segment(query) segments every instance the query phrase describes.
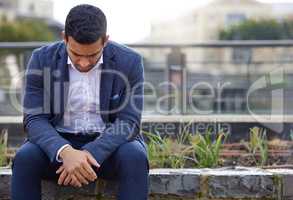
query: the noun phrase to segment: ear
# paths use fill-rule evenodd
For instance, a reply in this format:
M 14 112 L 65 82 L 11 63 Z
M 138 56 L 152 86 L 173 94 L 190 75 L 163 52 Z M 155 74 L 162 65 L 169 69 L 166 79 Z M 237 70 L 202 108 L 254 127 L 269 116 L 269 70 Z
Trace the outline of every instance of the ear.
M 64 29 L 61 33 L 61 36 L 65 44 L 67 44 L 68 41 L 65 34 L 65 33 Z
M 104 48 L 106 46 L 109 40 L 109 35 L 106 35 L 105 39 L 104 37 Z

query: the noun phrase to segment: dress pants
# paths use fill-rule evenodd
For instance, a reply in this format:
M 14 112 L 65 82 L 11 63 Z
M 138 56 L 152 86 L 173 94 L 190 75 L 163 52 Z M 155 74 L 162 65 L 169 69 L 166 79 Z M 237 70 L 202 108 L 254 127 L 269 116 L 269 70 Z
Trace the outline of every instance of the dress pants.
M 148 196 L 148 179 L 149 165 L 146 151 L 143 144 L 139 140 L 134 140 L 121 145 L 115 150 L 101 165 L 96 171 L 98 179 L 100 178 L 108 180 L 113 180 L 118 182 L 119 187 L 117 196 L 117 200 L 147 200 Z M 38 146 L 28 141 L 19 148 L 13 161 L 12 172 L 11 195 L 11 200 L 41 200 L 41 179 L 51 179 L 57 182 L 59 175 L 56 175 L 56 170 L 62 165 L 56 161 L 52 164 L 46 154 Z M 74 148 L 79 149 L 85 144 L 95 139 L 95 137 L 82 135 L 76 135 L 63 133 L 61 136 L 68 140 Z

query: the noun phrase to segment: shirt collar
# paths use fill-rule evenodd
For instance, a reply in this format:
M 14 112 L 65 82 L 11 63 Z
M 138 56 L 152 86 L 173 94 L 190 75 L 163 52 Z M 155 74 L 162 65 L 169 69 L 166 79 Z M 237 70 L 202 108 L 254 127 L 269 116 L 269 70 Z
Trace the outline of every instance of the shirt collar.
M 102 63 L 103 65 L 103 53 L 100 58 L 96 64 L 90 71 L 94 69 L 99 68 L 99 65 L 100 67 Z M 67 64 L 69 65 L 76 70 L 77 70 L 75 66 L 73 65 L 71 60 L 69 56 L 68 55 Z

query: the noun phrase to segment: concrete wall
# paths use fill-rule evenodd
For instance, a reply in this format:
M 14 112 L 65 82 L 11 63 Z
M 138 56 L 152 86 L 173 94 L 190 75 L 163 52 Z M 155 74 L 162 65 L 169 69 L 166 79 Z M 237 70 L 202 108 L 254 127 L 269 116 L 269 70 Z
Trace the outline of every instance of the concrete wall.
M 149 196 L 149 200 L 191 200 L 195 199 L 202 200 L 230 200 L 235 199 L 258 200 L 293 200 L 293 193 L 291 189 L 293 182 L 293 170 L 287 169 L 279 169 L 265 170 L 254 168 L 249 168 L 238 167 L 234 168 L 202 169 L 154 169 L 150 171 L 149 181 L 150 179 Z M 80 199 L 87 200 L 109 200 L 115 199 L 115 195 L 117 191 L 117 183 L 113 182 L 108 182 L 104 180 L 98 180 L 97 182 L 90 184 L 85 187 L 78 189 L 71 187 L 60 187 L 55 183 L 48 181 L 44 181 L 42 185 L 43 200 L 76 200 Z M 0 172 L 0 200 L 9 200 L 9 192 L 11 172 L 10 169 L 2 169 Z

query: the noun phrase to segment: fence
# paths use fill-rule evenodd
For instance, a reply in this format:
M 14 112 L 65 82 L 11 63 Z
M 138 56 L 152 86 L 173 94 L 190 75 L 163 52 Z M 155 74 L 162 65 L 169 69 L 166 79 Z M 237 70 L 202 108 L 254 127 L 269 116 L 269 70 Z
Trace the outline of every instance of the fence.
M 144 115 L 154 114 L 165 115 L 175 114 L 198 115 L 231 114 L 239 115 L 244 114 L 293 114 L 293 108 L 293 75 L 293 69 L 291 65 L 293 61 L 293 41 L 215 41 L 206 43 L 184 44 L 133 44 L 127 45 L 140 53 L 144 57 L 145 82 Z M 20 101 L 22 82 L 17 79 L 17 75 L 24 70 L 32 50 L 48 43 L 26 42 L 24 43 L 0 43 L 0 116 L 13 116 L 21 114 L 21 110 L 14 106 L 13 102 Z

